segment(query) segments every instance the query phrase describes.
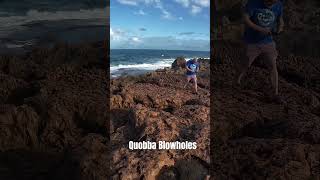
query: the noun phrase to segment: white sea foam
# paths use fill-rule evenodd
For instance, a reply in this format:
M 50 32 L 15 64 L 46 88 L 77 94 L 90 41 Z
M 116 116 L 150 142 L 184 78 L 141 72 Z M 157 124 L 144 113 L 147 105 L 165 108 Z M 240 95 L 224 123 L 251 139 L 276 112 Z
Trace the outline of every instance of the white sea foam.
M 150 63 L 134 64 L 126 64 L 128 65 L 120 64 L 115 66 L 111 66 L 110 69 L 111 73 L 115 73 L 115 72 L 120 70 L 123 69 L 140 70 L 151 70 L 162 69 L 166 67 L 171 67 L 172 62 L 173 64 L 174 59 L 163 59 L 160 61 L 158 61 L 154 63 Z
M 25 46 L 30 46 L 34 44 L 35 40 L 33 39 L 29 40 L 24 40 L 26 41 L 19 40 L 12 42 L 5 43 L 5 46 L 10 49 L 19 48 L 21 48 Z
M 121 64 L 113 66 L 111 64 L 110 71 L 111 75 L 112 73 L 112 77 L 119 77 L 121 74 L 121 72 L 128 71 L 147 71 L 151 71 L 159 69 L 162 69 L 167 67 L 171 67 L 172 63 L 174 62 L 175 58 L 168 58 L 166 59 L 162 59 L 154 63 L 150 63 L 132 64 Z M 186 60 L 187 61 L 193 58 L 194 57 L 187 57 Z M 204 57 L 204 59 L 211 59 L 208 57 Z M 197 57 L 196 57 L 194 58 L 199 58 Z
M 25 45 L 17 44 L 7 44 L 5 45 L 6 47 L 11 49 L 12 48 L 20 48 L 24 46 Z

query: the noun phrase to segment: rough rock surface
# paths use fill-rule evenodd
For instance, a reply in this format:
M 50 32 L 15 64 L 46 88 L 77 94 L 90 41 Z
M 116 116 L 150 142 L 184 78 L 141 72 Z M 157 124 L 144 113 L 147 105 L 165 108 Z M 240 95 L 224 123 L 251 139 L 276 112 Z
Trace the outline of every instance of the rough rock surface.
M 280 76 L 279 80 L 280 94 L 284 102 L 278 105 L 269 100 L 271 89 L 268 72 L 262 60 L 255 62 L 243 79 L 241 87 L 237 88 L 233 87 L 232 82 L 234 78 L 236 66 L 243 57 L 243 46 L 233 43 L 220 41 L 212 56 L 220 61 L 212 61 L 211 68 L 212 75 L 211 82 L 213 91 L 211 109 L 214 118 L 211 125 L 211 131 L 213 135 L 211 140 L 212 158 L 211 164 L 212 170 L 212 178 L 217 179 L 320 179 L 320 107 L 319 103 L 320 97 L 320 61 L 317 59 L 294 56 L 280 56 L 278 60 L 278 69 Z
M 209 65 L 207 59 L 202 62 L 202 68 L 199 74 L 199 94 L 193 94 L 192 84 L 185 89 L 183 88 L 185 81 L 184 70 L 175 71 L 170 69 L 164 71 L 160 71 L 137 77 L 124 77 L 111 80 L 111 128 L 110 130 L 112 147 L 112 160 L 111 173 L 113 179 L 204 179 L 208 173 L 210 161 L 209 150 L 209 126 L 209 112 L 210 108 L 209 81 Z M 197 142 L 197 149 L 193 150 L 130 150 L 128 146 L 129 141 L 152 141 L 156 142 L 161 141 L 193 141 Z
M 102 49 L 102 43 L 88 45 L 70 46 L 61 44 L 51 49 L 37 49 L 25 55 L 15 57 L 11 56 L 1 57 L 0 74 L 0 168 L 0 179 L 107 179 L 109 171 L 108 146 L 107 126 L 107 97 L 108 87 L 104 62 L 106 49 Z
M 172 64 L 172 68 L 175 69 L 184 68 L 186 64 L 186 61 L 184 57 L 180 57 L 176 58 L 174 62 Z

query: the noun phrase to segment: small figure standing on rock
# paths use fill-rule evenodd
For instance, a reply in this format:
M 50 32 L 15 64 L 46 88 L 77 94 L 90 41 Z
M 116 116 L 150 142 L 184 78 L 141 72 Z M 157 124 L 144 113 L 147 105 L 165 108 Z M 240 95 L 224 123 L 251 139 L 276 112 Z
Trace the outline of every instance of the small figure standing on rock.
M 282 14 L 283 16 L 283 6 L 281 1 L 277 0 L 249 0 L 245 7 L 244 20 L 246 27 L 244 35 L 244 40 L 246 44 L 246 51 L 247 61 L 242 64 L 237 75 L 237 84 L 240 85 L 241 79 L 246 72 L 254 61 L 259 55 L 263 55 L 266 59 L 270 65 L 271 81 L 274 90 L 273 95 L 275 100 L 280 101 L 280 98 L 278 94 L 278 73 L 276 64 L 276 60 L 278 55 L 275 42 L 273 41 L 272 34 L 278 34 L 282 32 L 284 24 Z
M 196 58 L 194 58 L 192 59 L 188 61 L 187 60 L 186 67 L 187 71 L 186 74 L 187 78 L 187 82 L 184 87 L 185 89 L 186 87 L 190 81 L 191 80 L 193 80 L 194 83 L 195 93 L 198 93 L 197 88 L 197 79 L 196 74 L 199 70 L 199 63 L 198 63 Z

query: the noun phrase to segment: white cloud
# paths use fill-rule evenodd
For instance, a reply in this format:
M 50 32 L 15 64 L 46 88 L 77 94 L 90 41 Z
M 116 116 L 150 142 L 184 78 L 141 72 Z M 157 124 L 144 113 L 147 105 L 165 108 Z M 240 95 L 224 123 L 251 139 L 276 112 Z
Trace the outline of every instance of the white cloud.
M 146 4 L 159 3 L 160 3 L 160 0 L 140 0 L 142 1 Z
M 142 42 L 140 38 L 136 37 L 132 37 L 131 40 L 136 43 L 138 43 Z
M 118 0 L 119 3 L 127 5 L 131 5 L 135 6 L 138 5 L 138 0 Z
M 173 37 L 174 36 L 170 36 L 166 37 L 133 37 L 128 40 L 130 41 L 124 41 L 121 43 L 116 44 L 112 44 L 111 48 L 114 49 L 120 48 L 127 49 L 137 48 L 140 49 L 158 49 L 179 50 L 209 50 L 210 48 L 210 44 L 209 37 L 205 39 L 193 39 L 195 38 L 190 39 Z
M 122 29 L 117 29 L 110 27 L 110 35 L 111 43 L 112 45 L 119 44 L 126 44 L 135 45 L 139 44 L 143 42 L 141 38 L 135 35 L 130 32 L 123 31 Z
M 143 4 L 149 5 L 154 7 L 155 8 L 159 9 L 162 13 L 162 18 L 167 19 L 174 19 L 174 16 L 165 8 L 164 7 L 161 1 L 162 0 L 118 0 L 119 3 L 127 5 L 137 6 Z M 135 14 L 144 15 L 146 14 L 141 10 L 140 11 L 135 13 Z
M 208 0 L 193 0 L 194 3 L 200 6 L 205 7 L 209 7 L 210 5 L 210 1 Z
M 114 33 L 112 28 L 110 28 L 110 35 L 111 37 L 114 36 Z
M 194 5 L 192 5 L 191 8 L 191 13 L 194 15 L 200 13 L 202 9 L 201 8 L 201 7 Z
M 162 17 L 165 19 L 174 19 L 174 18 L 171 13 L 166 10 L 163 9 L 162 12 L 163 13 Z
M 110 27 L 110 39 L 114 41 L 118 41 L 123 39 L 125 35 L 125 32 L 119 29 L 114 29 Z
M 172 13 L 171 13 L 165 8 L 164 7 L 161 0 L 118 0 L 119 3 L 127 5 L 137 6 L 143 4 L 150 5 L 156 8 L 160 9 L 160 10 L 162 13 L 162 18 L 169 19 L 176 19 Z M 190 8 L 190 12 L 194 15 L 200 13 L 202 10 L 202 8 L 206 8 L 210 6 L 210 0 L 173 0 L 186 8 Z M 139 12 L 135 12 L 135 14 L 141 15 L 145 15 L 145 14 L 141 9 Z
M 134 13 L 134 14 L 138 15 L 142 15 L 142 16 L 147 14 L 142 10 L 140 9 L 139 11 Z
M 192 14 L 194 15 L 200 13 L 202 10 L 202 8 L 206 8 L 210 6 L 210 1 L 208 0 L 175 0 L 175 2 L 179 3 L 181 5 L 186 8 L 190 8 L 191 15 Z
M 161 0 L 116 0 L 120 3 L 125 5 L 129 5 L 136 6 L 141 4 L 152 5 L 156 6 L 160 4 L 161 5 L 162 5 Z
M 163 7 L 163 5 L 160 0 L 153 0 L 155 4 L 155 7 L 161 10 L 162 14 L 162 18 L 167 19 L 174 19 L 173 15 Z
M 185 7 L 189 7 L 190 2 L 188 1 L 190 0 L 175 0 L 176 2 L 181 4 L 181 5 Z

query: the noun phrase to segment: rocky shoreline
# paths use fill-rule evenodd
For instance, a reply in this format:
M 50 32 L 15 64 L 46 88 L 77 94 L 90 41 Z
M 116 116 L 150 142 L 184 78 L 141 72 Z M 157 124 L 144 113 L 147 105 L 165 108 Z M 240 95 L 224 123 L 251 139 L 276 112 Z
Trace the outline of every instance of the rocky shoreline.
M 59 45 L 51 49 L 38 49 L 23 56 L 0 56 L 0 128 L 1 132 L 0 155 L 0 179 L 107 179 L 110 175 L 115 179 L 157 178 L 162 179 L 190 179 L 205 178 L 211 167 L 211 176 L 215 179 L 226 179 L 230 177 L 237 179 L 273 179 L 277 178 L 288 179 L 316 179 L 320 177 L 319 167 L 320 163 L 320 82 L 319 59 L 303 57 L 280 55 L 278 62 L 280 78 L 280 93 L 286 102 L 282 104 L 274 104 L 266 98 L 269 93 L 270 85 L 266 68 L 262 61 L 256 61 L 245 78 L 243 86 L 239 89 L 232 88 L 235 67 L 242 56 L 242 48 L 239 44 L 227 42 L 216 42 L 220 45 L 213 51 L 213 58 L 220 61 L 201 61 L 201 70 L 199 74 L 199 94 L 193 94 L 191 86 L 183 90 L 185 80 L 183 63 L 174 62 L 173 67 L 138 76 L 112 79 L 109 85 L 105 51 L 101 43 L 92 45 L 78 46 Z M 197 142 L 197 149 L 185 150 L 130 150 L 128 146 L 129 141 L 138 141 Z M 210 83 L 214 94 L 210 102 Z M 214 119 L 210 122 L 210 113 Z M 109 116 L 107 109 L 111 112 Z
M 180 68 L 183 65 L 175 61 L 173 64 L 173 69 L 166 69 L 160 70 L 140 76 L 119 78 L 111 80 L 111 128 L 110 132 L 112 145 L 111 150 L 113 158 L 111 169 L 111 177 L 115 179 L 189 179 L 204 179 L 209 173 L 210 160 L 209 151 L 209 144 L 210 128 L 209 123 L 210 95 L 209 76 L 210 78 L 209 63 L 211 61 L 203 60 L 199 76 L 199 95 L 193 94 L 191 85 L 187 90 L 183 89 L 185 82 L 184 69 Z M 128 146 L 129 141 L 150 141 L 155 142 L 162 141 L 175 142 L 193 141 L 197 143 L 197 148 L 190 150 L 130 150 Z
M 211 83 L 214 94 L 212 96 L 213 100 L 211 105 L 214 119 L 211 125 L 212 138 L 211 149 L 214 149 L 212 156 L 212 176 L 216 179 L 227 179 L 231 177 L 235 179 L 320 179 L 320 173 L 320 101 L 320 63 L 319 59 L 313 58 L 280 55 L 278 63 L 280 95 L 286 101 L 281 104 L 272 103 L 267 98 L 271 90 L 268 71 L 265 65 L 261 59 L 256 62 L 247 74 L 240 89 L 235 88 L 231 85 L 235 75 L 235 68 L 241 59 L 243 51 L 243 45 L 222 41 L 217 43 L 213 52 L 213 58 L 221 61 L 212 61 L 211 68 Z
M 0 63 L 0 149 L 0 179 L 107 179 L 109 172 L 109 153 L 108 122 L 108 102 L 107 92 L 109 88 L 106 70 L 105 72 L 107 51 L 102 42 L 94 44 L 74 45 L 60 44 L 51 49 L 35 49 L 31 52 L 21 56 L 0 56 Z
M 109 85 L 106 59 L 108 55 L 103 43 L 86 45 L 74 45 L 60 44 L 50 49 L 35 49 L 31 52 L 21 56 L 7 55 L 0 57 L 0 121 L 1 125 L 0 160 L 0 179 L 108 179 L 110 175 L 114 178 L 161 178 L 183 176 L 196 172 L 195 177 L 203 177 L 208 174 L 209 166 L 209 92 L 209 61 L 204 62 L 199 78 L 200 93 L 196 95 L 192 93 L 191 87 L 185 91 L 182 87 L 185 82 L 184 70 L 180 68 L 159 70 L 144 75 L 112 79 Z M 145 150 L 131 151 L 128 147 L 129 140 L 142 141 L 147 139 L 169 141 L 197 141 L 197 150 Z M 106 92 L 110 91 L 110 98 Z M 193 166 L 184 166 L 191 163 Z M 111 114 L 106 110 L 110 108 Z

